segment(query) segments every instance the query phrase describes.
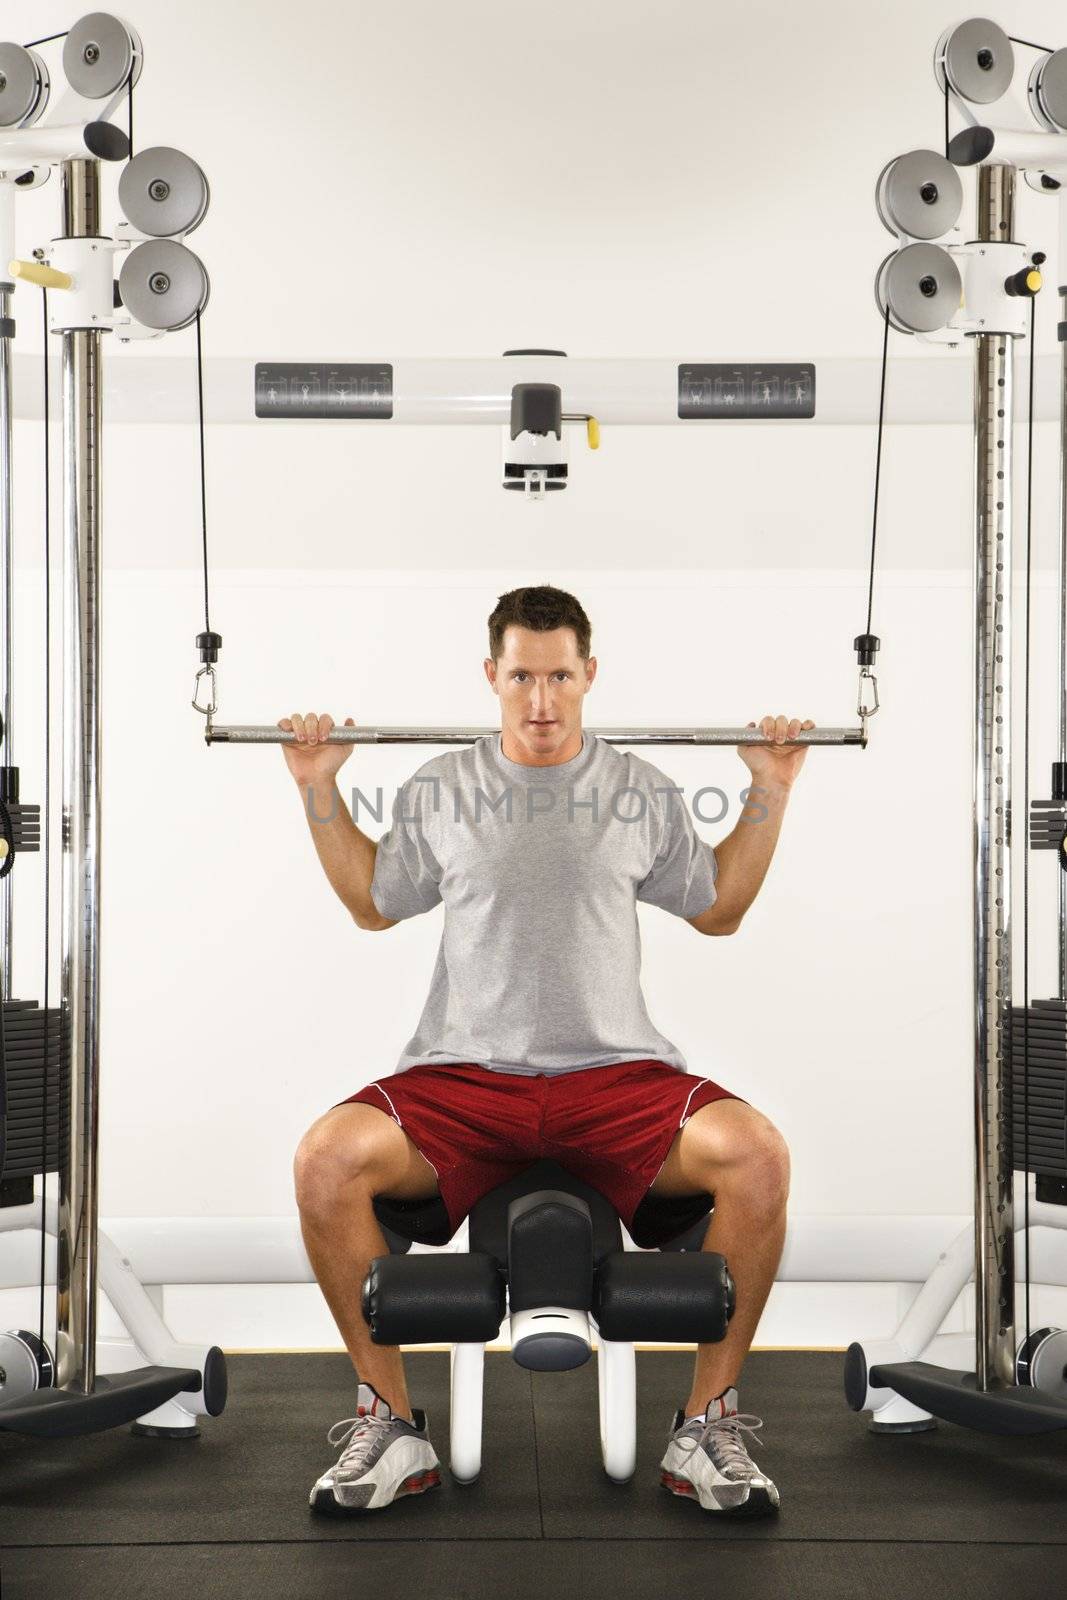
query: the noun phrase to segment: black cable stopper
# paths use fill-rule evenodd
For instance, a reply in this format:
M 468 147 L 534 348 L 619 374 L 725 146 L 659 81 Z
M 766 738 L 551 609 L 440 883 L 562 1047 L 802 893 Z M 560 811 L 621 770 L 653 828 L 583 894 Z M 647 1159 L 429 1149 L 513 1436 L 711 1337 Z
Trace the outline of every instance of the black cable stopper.
M 217 660 L 222 644 L 221 634 L 211 631 L 200 632 L 196 637 L 196 645 L 200 653 L 200 659 L 203 664 L 213 663 Z
M 857 661 L 860 666 L 874 666 L 877 653 L 880 647 L 880 640 L 872 634 L 865 633 L 855 637 L 853 647 L 857 653 Z

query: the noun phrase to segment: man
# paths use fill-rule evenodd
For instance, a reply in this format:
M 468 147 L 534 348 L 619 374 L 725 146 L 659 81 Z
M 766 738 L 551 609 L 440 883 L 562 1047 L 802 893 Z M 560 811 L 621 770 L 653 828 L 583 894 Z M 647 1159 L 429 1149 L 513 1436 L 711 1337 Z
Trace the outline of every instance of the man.
M 306 1251 L 360 1379 L 355 1415 L 328 1433 L 343 1453 L 311 1490 L 312 1508 L 332 1513 L 376 1509 L 441 1481 L 424 1414 L 411 1408 L 399 1349 L 372 1344 L 359 1301 L 370 1260 L 389 1252 L 371 1205 L 375 1195 L 410 1200 L 440 1196 L 453 1233 L 479 1197 L 547 1155 L 607 1195 L 638 1245 L 652 1246 L 679 1235 L 686 1198 L 715 1196 L 704 1247 L 725 1255 L 736 1284 L 736 1310 L 724 1340 L 699 1346 L 692 1390 L 673 1420 L 660 1481 L 713 1512 L 775 1512 L 779 1492 L 745 1446 L 762 1422 L 739 1413 L 737 1383 L 780 1260 L 785 1231 L 790 1157 L 772 1122 L 731 1091 L 689 1072 L 679 1051 L 651 1024 L 641 992 L 637 899 L 666 908 L 706 936 L 734 934 L 767 875 L 790 791 L 807 751 L 782 742 L 813 722 L 765 717 L 760 726 L 773 745 L 738 747 L 757 791 L 731 834 L 714 849 L 698 838 L 680 791 L 650 762 L 582 731 L 582 705 L 596 675 L 589 618 L 573 595 L 542 585 L 503 594 L 489 620 L 488 681 L 500 700 L 501 732 L 427 761 L 398 795 L 389 832 L 376 844 L 358 830 L 333 781 L 352 747 L 324 742 L 334 721 L 311 713 L 280 720 L 297 738 L 282 750 L 306 800 L 312 838 L 330 883 L 360 928 L 377 932 L 444 902 L 444 927 L 428 1000 L 395 1071 L 333 1107 L 303 1137 L 294 1164 L 296 1191 Z

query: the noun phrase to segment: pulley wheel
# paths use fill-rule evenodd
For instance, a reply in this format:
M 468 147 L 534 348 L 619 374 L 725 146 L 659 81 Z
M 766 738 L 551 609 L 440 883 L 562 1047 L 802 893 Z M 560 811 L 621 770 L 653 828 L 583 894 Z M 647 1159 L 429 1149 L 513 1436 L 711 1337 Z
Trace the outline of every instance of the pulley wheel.
M 151 240 L 140 245 L 132 251 L 122 268 L 118 285 L 122 302 L 136 320 L 151 328 L 172 331 L 188 326 L 206 305 L 209 292 L 208 276 L 199 258 L 185 246 L 173 240 Z
M 16 1401 L 40 1389 L 53 1388 L 55 1383 L 55 1369 L 49 1350 L 34 1333 L 22 1330 L 0 1333 L 0 1403 Z
M 943 87 L 942 72 L 951 89 L 963 99 L 976 104 L 989 104 L 1005 94 L 1011 83 L 1014 70 L 1014 55 L 1009 37 L 996 23 L 982 18 L 974 18 L 946 31 L 939 42 L 935 54 L 935 67 L 939 84 Z
M 962 279 L 953 257 L 944 248 L 926 243 L 915 243 L 886 258 L 879 270 L 876 281 L 876 299 L 883 317 L 888 307 L 890 323 L 899 330 L 908 333 L 929 333 L 945 327 L 959 308 L 962 294 Z
M 1054 131 L 1067 132 L 1067 49 L 1061 48 L 1039 61 L 1030 77 L 1030 95 L 1039 116 Z
M 105 13 L 90 13 L 79 20 L 67 35 L 62 54 L 63 69 L 69 83 L 76 93 L 88 99 L 103 99 L 113 94 L 127 82 L 136 60 L 140 58 L 139 44 L 126 26 L 115 17 Z
M 188 233 L 197 227 L 205 215 L 209 199 L 207 180 L 198 165 L 183 152 L 167 147 L 154 147 L 141 152 L 128 162 L 119 181 L 119 202 L 126 218 L 140 232 L 159 238 Z
M 877 184 L 876 201 L 880 218 L 890 232 L 921 240 L 934 239 L 950 231 L 957 224 L 963 205 L 963 186 L 957 170 L 944 156 L 929 150 L 917 150 L 895 158 L 883 171 Z
M 1016 1364 L 1016 1382 L 1067 1401 L 1067 1330 L 1044 1328 L 1034 1332 L 1020 1343 Z
M 15 43 L 0 43 L 0 127 L 8 128 L 20 126 L 35 114 L 39 116 L 47 103 L 49 84 L 48 71 L 38 56 Z

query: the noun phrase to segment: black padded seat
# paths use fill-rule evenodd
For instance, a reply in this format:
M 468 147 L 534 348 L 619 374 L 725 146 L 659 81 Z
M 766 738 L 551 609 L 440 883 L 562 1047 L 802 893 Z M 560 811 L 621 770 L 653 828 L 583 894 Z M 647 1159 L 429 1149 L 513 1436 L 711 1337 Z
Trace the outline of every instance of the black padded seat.
M 556 1162 L 545 1158 L 483 1196 L 470 1213 L 470 1249 L 492 1255 L 502 1267 L 506 1265 L 507 1214 L 510 1201 L 538 1190 L 553 1190 L 575 1195 L 588 1204 L 593 1224 L 594 1261 L 597 1266 L 606 1254 L 623 1249 L 621 1227 L 615 1208 L 596 1190 L 580 1181 Z M 642 1200 L 634 1216 L 631 1237 L 641 1249 L 658 1244 L 661 1250 L 700 1250 L 714 1199 L 706 1193 L 668 1199 L 650 1194 Z M 428 1200 L 402 1200 L 380 1195 L 374 1198 L 374 1209 L 392 1254 L 405 1253 L 413 1242 L 435 1246 L 447 1244 L 452 1235 L 443 1199 L 438 1195 Z
M 581 1365 L 592 1356 L 595 1330 L 602 1456 L 607 1476 L 620 1483 L 631 1478 L 635 1467 L 636 1410 L 634 1347 L 636 1341 L 699 1343 L 724 1339 L 735 1308 L 736 1291 L 723 1255 L 702 1248 L 714 1197 L 701 1193 L 670 1200 L 646 1195 L 630 1229 L 637 1250 L 624 1249 L 622 1221 L 604 1196 L 553 1160 L 537 1161 L 483 1196 L 470 1211 L 468 1250 L 408 1254 L 412 1240 L 439 1247 L 450 1242 L 450 1223 L 440 1195 L 424 1202 L 375 1197 L 374 1208 L 391 1252 L 372 1260 L 361 1290 L 361 1305 L 374 1342 L 383 1345 L 445 1343 L 451 1347 L 451 1469 L 458 1481 L 472 1483 L 480 1473 L 484 1349 L 507 1322 L 513 1361 L 531 1371 L 564 1371 Z

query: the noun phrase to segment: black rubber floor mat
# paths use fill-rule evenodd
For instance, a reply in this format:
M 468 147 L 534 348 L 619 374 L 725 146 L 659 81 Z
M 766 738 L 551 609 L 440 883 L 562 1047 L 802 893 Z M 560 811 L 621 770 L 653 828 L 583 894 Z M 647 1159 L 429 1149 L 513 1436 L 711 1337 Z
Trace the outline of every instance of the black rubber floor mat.
M 783 1504 L 777 1517 L 739 1522 L 708 1512 L 660 1487 L 659 1468 L 674 1410 L 688 1395 L 693 1357 L 679 1352 L 643 1352 L 638 1355 L 638 1457 L 635 1478 L 622 1487 L 607 1480 L 600 1461 L 595 1362 L 570 1372 L 531 1375 L 502 1353 L 486 1357 L 483 1476 L 470 1488 L 452 1482 L 368 1516 L 340 1521 L 312 1516 L 306 1503 L 312 1483 L 337 1455 L 325 1432 L 354 1411 L 355 1375 L 343 1354 L 231 1357 L 231 1400 L 222 1418 L 204 1420 L 199 1441 L 142 1440 L 123 1429 L 64 1442 L 0 1435 L 0 1548 L 30 1550 L 51 1546 L 288 1544 L 294 1542 L 584 1541 L 640 1545 L 649 1540 L 759 1544 L 801 1541 L 1027 1544 L 1067 1548 L 1067 1435 L 996 1439 L 947 1424 L 919 1436 L 875 1436 L 845 1405 L 841 1353 L 757 1352 L 748 1357 L 740 1386 L 740 1409 L 764 1420 L 751 1451 L 779 1486 Z M 412 1401 L 429 1412 L 431 1437 L 448 1467 L 448 1356 L 425 1352 L 408 1358 Z

